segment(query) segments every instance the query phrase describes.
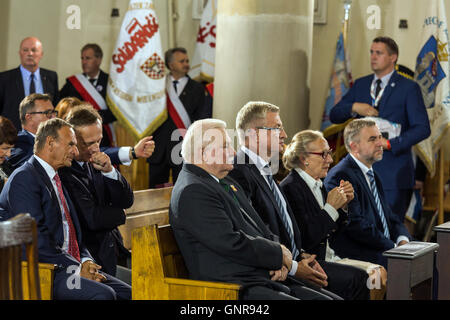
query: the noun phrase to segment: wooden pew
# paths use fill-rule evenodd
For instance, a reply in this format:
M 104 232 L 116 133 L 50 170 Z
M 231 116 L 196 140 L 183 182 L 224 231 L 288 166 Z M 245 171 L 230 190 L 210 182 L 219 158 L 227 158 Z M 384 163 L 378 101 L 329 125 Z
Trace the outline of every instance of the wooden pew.
M 149 226 L 139 228 L 134 230 L 132 236 L 132 259 L 133 263 L 132 272 L 132 300 L 139 300 L 238 300 L 240 286 L 236 284 L 202 281 L 198 281 L 187 279 L 188 274 L 181 254 L 178 247 L 170 226 L 158 226 L 154 224 Z
M 450 221 L 445 223 L 438 226 L 434 227 L 434 231 L 436 231 L 437 235 L 437 242 L 439 245 L 439 251 L 437 257 L 437 269 L 439 274 L 438 279 L 438 300 L 450 300 Z
M 46 263 L 39 263 L 38 266 L 40 287 L 41 293 L 41 300 L 52 300 L 53 298 L 54 271 L 56 267 L 55 265 Z M 28 271 L 28 262 L 22 260 L 22 286 L 25 300 L 27 300 L 29 290 L 29 286 L 28 279 L 26 275 Z
M 388 250 L 382 254 L 388 258 L 388 276 L 386 300 L 418 300 L 431 299 L 432 295 L 433 272 L 434 266 L 434 258 L 439 245 L 435 243 L 413 241 L 404 245 Z
M 124 242 L 124 246 L 131 251 L 131 246 L 132 230 L 139 227 L 155 224 L 161 225 L 165 225 L 169 223 L 168 218 L 168 213 L 171 195 L 173 187 L 167 187 L 169 188 L 150 189 L 134 191 L 134 202 L 133 206 L 126 210 L 126 223 L 119 227 Z

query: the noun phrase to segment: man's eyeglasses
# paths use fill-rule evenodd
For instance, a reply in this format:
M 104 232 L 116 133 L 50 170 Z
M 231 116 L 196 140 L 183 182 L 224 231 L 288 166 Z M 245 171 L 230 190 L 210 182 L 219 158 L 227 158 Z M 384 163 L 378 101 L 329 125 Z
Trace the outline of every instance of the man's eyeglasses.
M 262 129 L 266 130 L 273 131 L 276 133 L 279 133 L 285 129 L 282 127 L 256 127 L 256 129 Z
M 47 118 L 51 118 L 53 116 L 57 116 L 58 113 L 59 112 L 53 109 L 52 110 L 40 111 L 30 112 L 27 114 L 44 114 Z
M 333 149 L 329 149 L 331 150 L 327 150 L 322 152 L 307 152 L 308 154 L 312 154 L 319 155 L 324 159 L 325 159 L 329 156 L 333 157 Z

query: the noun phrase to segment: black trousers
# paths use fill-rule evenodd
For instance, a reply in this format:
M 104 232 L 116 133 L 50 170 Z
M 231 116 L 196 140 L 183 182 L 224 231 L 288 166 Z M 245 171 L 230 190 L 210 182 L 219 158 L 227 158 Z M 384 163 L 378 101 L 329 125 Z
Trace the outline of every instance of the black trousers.
M 355 267 L 321 260 L 319 262 L 328 277 L 328 286 L 324 288 L 340 296 L 345 300 L 370 300 L 370 291 L 367 286 L 368 275 L 366 271 Z

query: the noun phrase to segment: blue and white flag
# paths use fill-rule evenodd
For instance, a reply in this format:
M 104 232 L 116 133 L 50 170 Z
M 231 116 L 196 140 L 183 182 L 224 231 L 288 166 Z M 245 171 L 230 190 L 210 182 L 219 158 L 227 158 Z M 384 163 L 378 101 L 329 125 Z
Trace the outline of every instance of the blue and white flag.
M 329 115 L 332 108 L 337 104 L 350 88 L 352 84 L 351 73 L 349 69 L 349 60 L 348 62 L 344 42 L 344 36 L 341 31 L 336 46 L 336 50 L 330 82 L 328 96 L 325 105 L 322 122 L 321 129 L 326 137 L 335 133 L 336 130 L 338 131 L 341 129 L 331 129 L 340 125 L 334 125 L 330 122 Z
M 424 13 L 420 48 L 416 63 L 415 76 L 416 82 L 420 85 L 430 121 L 431 133 L 430 137 L 416 145 L 416 151 L 426 166 L 431 175 L 434 175 L 436 167 L 435 160 L 435 154 L 439 149 L 450 126 L 450 92 L 449 77 L 450 73 L 449 54 L 449 43 L 448 26 L 445 11 L 444 0 L 431 0 L 427 2 L 429 11 Z

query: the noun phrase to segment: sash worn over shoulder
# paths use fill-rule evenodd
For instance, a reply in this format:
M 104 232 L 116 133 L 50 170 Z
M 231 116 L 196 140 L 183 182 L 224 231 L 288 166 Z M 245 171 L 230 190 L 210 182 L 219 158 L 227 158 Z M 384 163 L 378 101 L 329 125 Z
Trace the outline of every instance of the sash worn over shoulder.
M 183 104 L 179 98 L 173 87 L 170 82 L 170 78 L 171 77 L 167 76 L 166 85 L 167 107 L 170 118 L 171 117 L 178 129 L 186 129 L 181 131 L 183 138 L 185 133 L 189 126 L 190 126 L 191 122 L 190 118 Z
M 74 87 L 81 96 L 83 100 L 88 102 L 93 105 L 96 110 L 107 110 L 108 108 L 105 100 L 95 88 L 82 73 L 76 75 L 72 76 L 67 79 Z M 102 124 L 113 146 L 116 145 L 116 139 L 114 129 L 111 123 L 107 124 Z

